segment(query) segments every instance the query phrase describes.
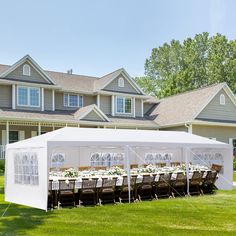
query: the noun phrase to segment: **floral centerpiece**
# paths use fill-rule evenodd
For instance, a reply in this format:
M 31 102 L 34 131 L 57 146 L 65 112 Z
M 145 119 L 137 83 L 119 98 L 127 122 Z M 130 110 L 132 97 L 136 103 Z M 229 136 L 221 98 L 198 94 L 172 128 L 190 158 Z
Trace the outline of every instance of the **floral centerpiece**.
M 107 174 L 110 175 L 123 175 L 125 172 L 123 169 L 117 166 L 113 167 L 112 168 L 108 170 Z
M 73 168 L 70 168 L 68 169 L 63 172 L 63 176 L 66 177 L 78 177 L 78 171 Z

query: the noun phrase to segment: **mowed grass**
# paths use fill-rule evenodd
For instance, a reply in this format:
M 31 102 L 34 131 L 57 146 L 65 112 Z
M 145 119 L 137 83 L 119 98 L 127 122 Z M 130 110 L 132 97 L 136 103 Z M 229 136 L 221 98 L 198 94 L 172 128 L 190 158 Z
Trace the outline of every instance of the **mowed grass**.
M 108 205 L 100 207 L 88 207 L 68 209 L 63 209 L 46 212 L 39 210 L 13 204 L 11 204 L 4 216 L 1 217 L 8 205 L 3 199 L 3 176 L 0 176 L 0 235 L 25 235 L 29 236 L 44 235 L 71 235 L 146 235 L 236 235 L 236 190 L 232 191 L 217 191 L 216 195 L 207 196 L 170 199 L 127 204 Z
M 233 181 L 236 182 L 236 172 L 234 172 L 233 175 Z

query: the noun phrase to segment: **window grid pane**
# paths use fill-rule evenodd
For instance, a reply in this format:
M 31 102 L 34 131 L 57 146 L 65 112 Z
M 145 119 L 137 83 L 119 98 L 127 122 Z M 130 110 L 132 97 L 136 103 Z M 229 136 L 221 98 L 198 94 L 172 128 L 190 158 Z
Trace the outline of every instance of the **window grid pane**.
M 68 94 L 64 94 L 64 106 L 66 106 L 67 108 L 68 104 Z
M 83 107 L 83 96 L 79 96 L 79 107 Z
M 131 113 L 131 99 L 129 98 L 127 99 L 126 97 L 125 102 L 125 113 Z
M 39 106 L 39 89 L 35 88 L 30 88 L 30 105 L 33 106 Z
M 26 88 L 19 88 L 18 91 L 18 103 L 19 105 L 23 105 L 27 106 L 28 104 L 28 89 Z
M 117 100 L 117 109 L 116 109 L 118 113 L 123 113 L 124 112 L 123 107 L 123 98 L 118 97 Z
M 78 107 L 78 96 L 76 95 L 69 95 L 69 106 L 74 107 Z

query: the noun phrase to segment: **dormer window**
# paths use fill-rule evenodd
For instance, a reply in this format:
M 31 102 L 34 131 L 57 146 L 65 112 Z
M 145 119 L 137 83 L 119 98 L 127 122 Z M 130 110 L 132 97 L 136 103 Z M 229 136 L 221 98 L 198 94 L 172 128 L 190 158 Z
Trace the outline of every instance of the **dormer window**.
M 23 75 L 28 76 L 32 75 L 31 74 L 31 69 L 29 65 L 27 64 L 26 63 L 23 67 Z
M 225 96 L 226 95 L 222 94 L 220 96 L 220 105 L 225 105 Z
M 73 94 L 65 93 L 64 96 L 64 106 L 67 107 L 83 107 L 83 96 L 81 95 Z
M 120 77 L 118 80 L 118 87 L 124 87 L 124 78 Z

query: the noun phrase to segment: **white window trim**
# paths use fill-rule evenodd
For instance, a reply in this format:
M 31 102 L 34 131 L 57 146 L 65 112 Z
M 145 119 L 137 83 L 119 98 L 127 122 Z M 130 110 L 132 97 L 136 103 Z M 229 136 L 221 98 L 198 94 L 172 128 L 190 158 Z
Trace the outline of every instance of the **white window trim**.
M 118 80 L 118 87 L 122 87 L 123 89 L 124 85 L 124 78 L 123 77 L 119 77 Z
M 28 64 L 24 64 L 23 67 L 23 75 L 26 76 L 31 76 L 31 68 Z M 28 72 L 30 73 L 26 73 L 26 72 L 28 68 Z M 27 69 L 25 68 L 28 67 Z
M 222 94 L 220 96 L 220 105 L 225 105 L 225 96 L 226 95 Z
M 117 96 L 116 97 L 115 101 L 116 113 L 119 114 L 123 114 L 132 115 L 133 101 L 132 97 Z M 131 101 L 131 112 L 129 113 L 125 112 L 125 104 L 124 100 L 126 99 L 130 99 Z M 117 109 L 117 100 L 118 98 L 122 98 L 123 100 L 123 112 L 118 112 Z
M 17 106 L 20 107 L 35 107 L 40 108 L 41 98 L 40 88 L 36 87 L 21 86 L 17 86 Z M 30 89 L 37 89 L 39 93 L 39 104 L 38 106 L 34 105 L 30 105 Z M 21 88 L 26 88 L 27 90 L 28 96 L 27 105 L 23 105 L 19 104 L 19 89 Z
M 63 103 L 64 107 L 75 107 L 75 108 L 79 107 L 83 107 L 84 105 L 84 99 L 83 95 L 68 93 L 64 93 L 63 98 Z M 77 96 L 77 100 L 78 106 L 71 106 L 69 101 L 69 97 L 70 95 Z M 80 104 L 79 101 L 79 97 L 82 97 L 82 106 L 78 105 Z M 67 105 L 65 102 L 65 97 L 67 94 L 68 98 Z

